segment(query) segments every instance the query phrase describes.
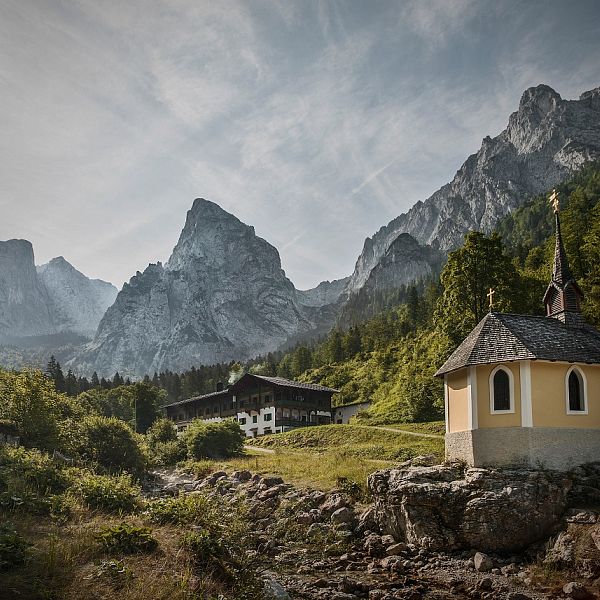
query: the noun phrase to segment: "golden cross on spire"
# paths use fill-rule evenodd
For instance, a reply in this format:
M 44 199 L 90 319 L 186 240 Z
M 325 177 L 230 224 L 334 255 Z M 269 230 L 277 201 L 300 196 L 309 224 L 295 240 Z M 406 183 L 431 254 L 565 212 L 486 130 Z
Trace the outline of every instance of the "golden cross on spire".
M 560 211 L 560 204 L 559 197 L 557 192 L 554 188 L 552 192 L 552 193 L 549 198 L 549 199 L 553 206 L 554 213 L 559 213 Z
M 491 313 L 493 306 L 493 297 L 496 292 L 493 288 L 490 287 L 487 296 L 489 299 L 489 307 Z

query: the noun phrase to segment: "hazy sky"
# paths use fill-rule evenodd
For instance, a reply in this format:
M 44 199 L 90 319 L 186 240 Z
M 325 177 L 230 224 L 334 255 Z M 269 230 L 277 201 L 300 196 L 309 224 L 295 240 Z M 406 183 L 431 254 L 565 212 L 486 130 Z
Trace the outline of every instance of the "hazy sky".
M 335 1 L 121 0 L 0 0 L 0 239 L 27 238 L 33 243 L 38 265 L 60 254 L 89 276 L 110 280 L 118 286 L 149 263 L 168 259 L 195 196 L 209 198 L 250 225 L 279 249 L 287 274 L 300 289 L 350 274 L 366 237 L 450 180 L 467 155 L 478 149 L 485 134 L 496 135 L 504 128 L 525 87 L 547 82 L 567 99 L 600 85 L 600 2 L 596 0 L 388 1 L 369 0 Z

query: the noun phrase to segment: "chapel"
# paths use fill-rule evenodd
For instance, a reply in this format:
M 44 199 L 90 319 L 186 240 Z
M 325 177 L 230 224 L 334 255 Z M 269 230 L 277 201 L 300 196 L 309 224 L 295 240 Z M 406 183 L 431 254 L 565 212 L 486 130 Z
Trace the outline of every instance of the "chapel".
M 509 314 L 490 311 L 471 332 L 435 374 L 444 379 L 447 461 L 459 460 L 476 467 L 511 466 L 565 470 L 584 463 L 600 460 L 600 332 L 586 322 L 581 313 L 582 292 L 570 270 L 561 235 L 558 197 L 555 190 L 550 198 L 554 205 L 555 223 L 555 248 L 552 278 L 543 299 L 547 316 Z

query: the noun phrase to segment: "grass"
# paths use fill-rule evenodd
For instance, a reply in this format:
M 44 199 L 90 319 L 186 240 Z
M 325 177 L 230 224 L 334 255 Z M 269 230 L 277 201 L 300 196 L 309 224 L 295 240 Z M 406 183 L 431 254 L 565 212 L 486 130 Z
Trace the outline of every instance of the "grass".
M 286 481 L 296 485 L 316 488 L 326 491 L 339 486 L 341 479 L 356 482 L 365 492 L 367 476 L 374 471 L 392 466 L 417 455 L 434 454 L 441 462 L 444 452 L 444 439 L 425 438 L 356 425 L 323 425 L 247 440 L 250 448 L 245 456 L 223 461 L 204 461 L 188 463 L 185 467 L 202 477 L 210 470 L 222 470 L 229 471 L 247 469 L 255 473 L 279 475 Z M 258 449 L 266 449 L 272 452 L 266 453 Z
M 326 425 L 305 428 L 249 440 L 249 444 L 265 448 L 278 449 L 300 449 L 319 452 L 330 451 L 344 452 L 351 456 L 372 460 L 401 461 L 423 454 L 434 454 L 441 460 L 444 453 L 444 439 L 439 439 L 413 436 L 359 425 Z
M 412 423 L 392 423 L 380 426 L 417 433 L 431 434 L 445 436 L 445 421 L 432 421 L 434 422 Z

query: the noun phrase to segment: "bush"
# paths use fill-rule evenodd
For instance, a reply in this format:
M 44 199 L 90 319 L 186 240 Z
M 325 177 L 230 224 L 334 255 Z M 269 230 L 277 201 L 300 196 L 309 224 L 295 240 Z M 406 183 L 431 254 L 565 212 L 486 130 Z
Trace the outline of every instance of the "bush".
M 213 506 L 207 498 L 198 494 L 191 495 L 185 494 L 176 497 L 162 498 L 150 501 L 147 506 L 146 514 L 151 521 L 161 524 L 171 524 L 184 525 L 214 522 L 219 522 Z
M 22 447 L 11 448 L 13 447 L 0 446 L 0 478 L 5 482 L 18 482 L 20 488 L 24 484 L 33 491 L 43 494 L 62 492 L 68 487 L 69 479 L 66 469 L 56 463 L 49 455 L 34 449 L 26 449 Z
M 156 539 L 152 536 L 152 530 L 144 526 L 137 526 L 126 523 L 122 523 L 114 526 L 105 526 L 98 532 L 96 536 L 103 546 L 106 551 L 125 554 L 130 554 L 151 552 L 157 547 L 158 543 Z
M 58 406 L 62 396 L 56 392 L 53 382 L 47 378 L 39 371 L 6 372 L 0 369 L 0 418 L 12 422 L 16 428 L 22 444 L 28 447 L 34 447 L 51 450 L 57 447 L 59 434 L 58 423 L 59 413 Z
M 187 448 L 183 440 L 172 440 L 174 441 L 160 442 L 156 443 L 150 450 L 152 463 L 161 466 L 171 466 L 176 464 L 181 461 L 185 460 L 187 456 Z
M 139 437 L 133 432 L 129 426 L 122 421 L 114 417 L 91 416 L 84 419 L 80 426 L 79 445 L 78 452 L 84 458 L 104 467 L 110 472 L 126 471 L 138 477 L 142 475 L 146 464 L 146 458 L 143 452 Z
M 133 483 L 131 477 L 124 474 L 115 476 L 86 474 L 76 483 L 73 489 L 74 493 L 84 501 L 90 508 L 104 510 L 110 512 L 129 512 L 133 510 L 139 505 L 141 489 Z
M 10 523 L 0 524 L 0 572 L 9 570 L 16 566 L 23 564 L 27 560 L 29 549 L 31 544 L 24 540 L 18 532 L 13 527 Z
M 181 545 L 188 550 L 197 566 L 205 568 L 224 556 L 224 550 L 217 539 L 205 530 L 186 532 L 182 537 Z
M 168 442 L 177 440 L 177 435 L 175 427 L 170 419 L 164 418 L 160 418 L 153 423 L 146 433 L 147 440 L 149 445 L 152 446 L 158 443 Z
M 232 420 L 217 422 L 205 422 L 198 419 L 193 421 L 184 434 L 184 439 L 188 449 L 189 456 L 194 459 L 211 458 L 227 458 L 242 452 L 244 443 L 244 435 L 237 422 Z

